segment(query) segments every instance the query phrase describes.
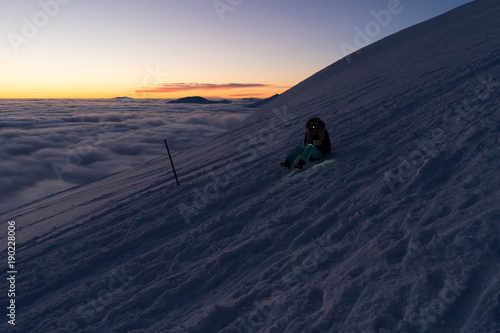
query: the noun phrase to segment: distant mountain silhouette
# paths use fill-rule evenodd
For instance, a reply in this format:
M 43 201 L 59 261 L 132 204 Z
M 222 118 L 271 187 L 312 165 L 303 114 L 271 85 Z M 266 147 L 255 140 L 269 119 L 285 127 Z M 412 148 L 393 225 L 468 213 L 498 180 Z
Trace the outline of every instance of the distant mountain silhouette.
M 279 94 L 275 94 L 275 95 L 263 100 L 258 101 L 254 103 L 245 106 L 245 107 L 250 108 L 258 108 L 271 101 L 279 96 Z
M 186 104 L 228 104 L 232 102 L 226 99 L 219 101 L 212 101 L 199 96 L 194 96 L 192 97 L 187 97 L 174 100 L 167 102 L 170 104 L 179 104 L 177 103 Z
M 133 98 L 126 96 L 121 96 L 119 97 L 115 97 L 112 99 L 119 100 L 133 100 Z

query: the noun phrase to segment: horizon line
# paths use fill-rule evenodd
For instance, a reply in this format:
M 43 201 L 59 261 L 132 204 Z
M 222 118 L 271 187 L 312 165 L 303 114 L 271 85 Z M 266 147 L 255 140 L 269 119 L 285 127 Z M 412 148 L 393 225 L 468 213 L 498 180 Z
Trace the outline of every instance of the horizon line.
M 210 98 L 221 99 L 236 99 L 234 100 L 242 99 L 255 98 L 264 99 L 268 97 L 251 97 L 264 94 L 256 94 L 254 95 L 250 95 L 246 97 L 226 97 L 228 98 L 220 97 L 212 97 L 214 96 L 206 97 L 197 95 L 193 96 L 187 96 L 175 98 L 155 97 L 139 97 L 141 98 L 125 96 L 107 97 L 97 97 L 93 98 L 91 97 L 87 98 L 83 97 L 45 97 L 47 98 L 39 97 L 0 97 L 0 100 L 42 100 L 57 99 L 64 100 L 62 99 L 73 100 L 97 100 L 102 99 L 100 100 L 111 99 L 136 99 L 134 100 L 146 99 L 173 100 L 192 97 L 200 97 L 208 99 Z M 271 97 L 277 94 L 275 94 L 268 96 Z

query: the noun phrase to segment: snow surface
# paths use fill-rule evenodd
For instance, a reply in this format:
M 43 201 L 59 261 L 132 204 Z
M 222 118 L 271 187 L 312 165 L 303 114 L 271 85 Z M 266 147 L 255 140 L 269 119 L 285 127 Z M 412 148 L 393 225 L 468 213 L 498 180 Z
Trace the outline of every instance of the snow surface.
M 85 186 L 77 187 L 8 212 L 4 219 L 14 219 L 18 226 L 18 283 L 16 327 L 7 329 L 14 332 L 467 332 L 500 332 L 499 161 L 500 42 L 499 1 L 476 1 L 444 15 L 384 39 L 328 67 L 281 95 L 234 129 L 174 155 L 181 186 L 176 187 L 166 155 Z M 326 121 L 333 143 L 333 153 L 303 171 L 289 173 L 278 166 L 284 155 L 303 139 L 304 122 L 314 114 Z

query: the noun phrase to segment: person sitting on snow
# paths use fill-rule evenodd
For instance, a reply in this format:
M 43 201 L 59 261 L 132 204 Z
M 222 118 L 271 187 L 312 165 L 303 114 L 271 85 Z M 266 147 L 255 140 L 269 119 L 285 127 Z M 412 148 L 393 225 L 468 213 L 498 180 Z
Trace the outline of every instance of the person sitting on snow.
M 300 159 L 294 168 L 302 169 L 305 164 L 310 161 L 318 160 L 330 152 L 331 148 L 331 144 L 328 132 L 325 127 L 325 123 L 318 117 L 313 117 L 306 122 L 306 132 L 304 142 L 304 147 L 300 146 L 295 147 L 291 153 L 286 157 L 285 162 L 280 163 L 282 167 L 290 168 L 296 158 L 300 155 Z

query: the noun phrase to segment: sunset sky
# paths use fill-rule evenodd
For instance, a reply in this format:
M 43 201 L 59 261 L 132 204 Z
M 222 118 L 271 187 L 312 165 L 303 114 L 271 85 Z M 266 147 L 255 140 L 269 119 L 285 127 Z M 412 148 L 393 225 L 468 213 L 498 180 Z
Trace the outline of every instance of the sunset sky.
M 266 97 L 282 92 L 330 64 L 344 57 L 349 50 L 358 49 L 360 42 L 373 42 L 400 30 L 438 15 L 471 1 L 467 0 L 357 0 L 88 0 L 23 0 L 1 2 L 2 10 L 0 25 L 0 98 L 110 98 L 120 96 L 143 98 L 174 98 L 196 95 L 226 98 L 251 97 Z

